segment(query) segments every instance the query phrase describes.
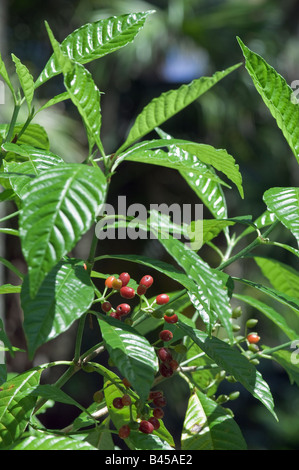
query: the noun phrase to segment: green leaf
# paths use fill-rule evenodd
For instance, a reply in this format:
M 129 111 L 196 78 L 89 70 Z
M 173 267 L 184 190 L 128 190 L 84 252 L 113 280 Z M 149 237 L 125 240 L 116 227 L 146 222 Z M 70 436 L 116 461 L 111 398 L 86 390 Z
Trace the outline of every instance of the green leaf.
M 8 86 L 16 102 L 16 97 L 15 92 L 10 79 L 4 62 L 0 53 L 0 75 L 1 75 Z
M 191 142 L 181 140 L 173 139 L 169 141 L 165 139 L 157 139 L 159 140 L 144 141 L 135 145 L 126 151 L 120 154 L 112 170 L 114 170 L 123 160 L 157 165 L 186 172 L 191 171 L 197 175 L 202 175 L 219 183 L 226 185 L 214 172 L 205 165 L 195 156 L 178 148 L 174 144 L 184 143 L 187 144 Z M 164 147 L 169 146 L 168 152 L 158 147 Z
M 0 287 L 0 294 L 6 294 L 15 293 L 19 293 L 21 290 L 21 286 L 17 286 L 9 284 L 5 284 L 1 286 Z
M 135 329 L 116 320 L 110 317 L 101 315 L 99 319 L 99 323 L 104 341 L 111 360 L 116 364 L 118 369 L 129 381 L 142 400 L 146 400 L 153 383 L 154 377 L 158 370 L 158 360 L 154 349 L 143 335 L 140 335 Z
M 97 450 L 97 448 L 88 443 L 88 442 L 68 437 L 59 436 L 54 434 L 46 434 L 41 432 L 36 435 L 29 436 L 20 442 L 13 446 L 11 450 L 23 451 L 27 450 L 31 451 L 52 450 L 60 451 L 69 450 L 81 450 Z
M 31 111 L 31 106 L 34 94 L 34 82 L 33 78 L 28 69 L 14 54 L 12 54 L 12 58 L 15 64 L 18 77 L 28 106 L 29 112 Z
M 244 302 L 251 306 L 260 312 L 264 315 L 270 320 L 282 331 L 291 339 L 296 339 L 299 335 L 290 327 L 289 327 L 284 317 L 280 314 L 272 307 L 259 300 L 250 296 L 238 294 L 233 295 L 234 298 Z
M 256 88 L 275 120 L 278 126 L 282 131 L 285 138 L 299 163 L 299 130 L 298 126 L 299 116 L 299 109 L 298 105 L 293 98 L 293 90 L 287 83 L 284 78 L 259 55 L 253 52 L 238 38 L 238 41 L 246 61 L 246 68 L 251 77 Z
M 274 411 L 274 407 L 272 395 L 268 385 L 261 376 L 260 372 L 256 370 L 255 366 L 249 362 L 247 358 L 227 343 L 215 337 L 210 337 L 205 333 L 199 330 L 192 328 L 179 320 L 177 326 L 199 346 L 210 358 L 230 375 L 234 376 L 237 381 L 238 381 L 271 412 L 273 416 L 277 419 L 276 415 Z
M 217 72 L 211 77 L 203 77 L 194 80 L 190 83 L 181 85 L 178 89 L 165 92 L 158 97 L 153 99 L 141 112 L 137 117 L 131 129 L 125 142 L 117 152 L 120 153 L 135 142 L 149 133 L 200 97 L 204 93 L 222 79 L 241 65 L 242 64 L 237 64 L 223 71 Z
M 37 110 L 36 114 L 54 105 L 64 101 L 70 98 L 69 94 L 67 91 L 57 95 L 49 100 Z
M 100 150 L 102 146 L 100 138 L 101 120 L 100 93 L 93 80 L 91 73 L 80 64 L 74 64 L 71 71 L 70 71 L 64 75 L 64 83 L 70 98 L 76 107 L 83 120 L 87 132 L 90 148 L 91 150 L 95 142 Z
M 263 274 L 269 281 L 273 287 L 275 289 L 299 300 L 299 272 L 293 268 L 279 261 L 272 259 L 260 257 L 255 256 L 254 259 L 257 264 L 260 268 Z
M 280 187 L 276 187 L 270 189 L 265 192 L 263 198 L 269 210 L 274 213 L 278 220 L 288 229 L 289 229 L 296 239 L 299 246 L 299 188 L 293 187 L 284 188 Z
M 142 12 L 103 19 L 93 23 L 86 24 L 73 32 L 62 41 L 61 46 L 61 51 L 68 56 L 71 60 L 81 64 L 84 64 L 120 49 L 132 41 L 143 26 L 147 17 L 154 12 L 149 11 Z M 49 79 L 61 72 L 58 60 L 53 53 L 36 82 L 36 88 Z
M 229 413 L 214 401 L 198 390 L 190 396 L 183 426 L 181 441 L 181 449 L 185 451 L 188 450 L 247 450 L 247 445 L 237 424 Z
M 4 161 L 4 172 L 10 174 L 9 180 L 15 193 L 22 199 L 24 194 L 27 192 L 26 185 L 31 182 L 31 180 L 44 171 L 46 171 L 58 165 L 64 165 L 64 162 L 62 158 L 48 151 L 39 150 L 27 145 L 8 144 L 3 146 L 5 149 L 9 148 L 10 150 L 27 158 L 29 161 L 21 162 L 8 162 Z
M 79 164 L 67 164 L 44 172 L 27 185 L 20 214 L 20 233 L 23 254 L 28 265 L 30 284 L 30 295 L 35 295 L 44 277 L 57 263 L 60 259 L 72 249 L 82 236 L 91 226 L 94 221 L 101 203 L 103 203 L 106 189 L 106 183 L 104 175 L 98 167 L 91 167 Z
M 31 388 L 39 384 L 40 376 L 40 371 L 35 370 L 31 370 L 14 377 L 1 386 L 0 397 L 0 449 L 2 449 L 9 446 L 19 438 L 20 438 L 28 423 L 36 402 L 36 398 L 31 396 L 30 395 Z
M 288 374 L 291 385 L 295 383 L 299 388 L 299 353 L 298 348 L 299 340 L 293 342 L 295 343 L 291 346 L 294 351 L 290 351 L 284 350 L 273 352 L 272 355 L 273 359 L 281 365 Z
M 25 277 L 22 287 L 21 294 L 21 306 L 23 310 L 24 318 L 24 331 L 26 336 L 30 358 L 32 358 L 37 348 L 46 342 L 56 337 L 65 331 L 84 313 L 89 309 L 94 297 L 94 290 L 87 272 L 83 267 L 83 263 L 75 259 L 67 259 L 69 260 L 59 262 L 49 273 L 44 279 L 35 297 L 31 298 L 30 293 L 28 276 Z
M 192 221 L 187 231 L 189 235 L 191 243 L 193 241 L 191 237 L 192 236 L 198 240 L 202 240 L 202 245 L 210 241 L 219 235 L 226 227 L 234 225 L 235 223 L 234 221 L 218 219 L 203 219 L 205 220 Z
M 177 239 L 169 237 L 168 239 L 159 239 L 160 242 L 166 250 L 183 269 L 186 273 L 196 284 L 202 290 L 202 295 L 206 298 L 210 305 L 209 313 L 211 317 L 210 322 L 210 327 L 212 327 L 215 320 L 215 316 L 218 318 L 228 335 L 229 340 L 233 341 L 232 325 L 230 320 L 232 312 L 227 293 L 227 288 L 224 284 L 221 275 L 200 258 L 198 254 L 191 250 L 183 243 Z
M 17 140 L 19 144 L 26 144 L 31 146 L 37 148 L 45 150 L 49 150 L 50 145 L 48 136 L 45 130 L 42 126 L 38 124 L 34 124 L 30 123 L 24 132 Z M 0 124 L 0 136 L 5 137 L 8 131 L 9 125 L 5 124 Z M 13 135 L 17 137 L 23 127 L 23 124 L 17 124 L 14 128 Z
M 275 289 L 262 285 L 246 279 L 233 277 L 233 281 L 240 282 L 257 290 L 292 309 L 298 316 L 299 313 L 299 300 Z

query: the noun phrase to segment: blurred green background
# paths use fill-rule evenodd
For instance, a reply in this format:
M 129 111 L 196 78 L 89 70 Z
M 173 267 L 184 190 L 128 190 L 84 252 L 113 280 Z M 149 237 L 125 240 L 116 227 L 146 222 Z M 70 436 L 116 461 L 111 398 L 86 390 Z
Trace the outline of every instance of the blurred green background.
M 87 65 L 102 93 L 102 138 L 107 154 L 115 151 L 122 142 L 135 116 L 150 99 L 171 88 L 175 88 L 203 75 L 207 76 L 243 60 L 236 38 L 240 37 L 247 46 L 264 57 L 290 83 L 299 78 L 299 2 L 295 0 L 163 0 L 150 2 L 135 0 L 54 0 L 45 3 L 37 0 L 0 0 L 0 50 L 12 74 L 14 70 L 10 57 L 11 51 L 28 66 L 36 79 L 52 52 L 44 25 L 44 20 L 48 21 L 57 39 L 61 41 L 75 29 L 88 22 L 115 15 L 147 10 L 155 10 L 132 45 Z M 176 137 L 189 139 L 226 149 L 236 160 L 243 176 L 245 199 L 241 200 L 236 190 L 225 190 L 230 217 L 250 214 L 255 218 L 266 209 L 261 198 L 265 190 L 274 186 L 298 186 L 299 178 L 297 163 L 276 124 L 257 93 L 245 68 L 241 67 L 166 124 L 163 129 Z M 291 386 L 285 372 L 278 365 L 268 362 L 259 366 L 272 391 L 280 422 L 276 423 L 263 407 L 243 390 L 239 399 L 231 405 L 250 449 L 299 449 L 299 396 L 297 386 Z M 190 189 L 175 171 L 141 164 L 122 163 L 113 179 L 108 202 L 116 204 L 118 195 L 126 195 L 128 203 L 139 202 L 147 206 L 152 203 L 193 203 L 198 202 Z M 83 161 L 87 154 L 86 137 L 79 117 L 71 104 L 60 104 L 39 114 L 38 122 L 44 126 L 50 137 L 51 150 L 69 161 Z M 139 253 L 170 261 L 156 241 L 116 241 L 101 242 L 100 253 Z M 177 381 L 176 386 L 167 388 L 169 400 L 168 426 L 178 440 L 186 405 L 186 389 L 179 379 L 171 379 Z M 75 328 L 40 349 L 34 363 L 41 363 L 57 359 L 72 359 Z M 25 346 L 21 326 L 21 314 L 18 299 L 7 295 L 5 306 L 5 319 L 8 333 L 14 346 Z M 90 403 L 95 385 L 92 378 L 78 374 L 68 390 L 86 405 Z M 270 322 L 248 308 L 244 313 L 245 319 L 252 315 L 259 319 L 264 344 L 273 346 L 285 340 Z M 231 265 L 228 271 L 261 282 L 261 275 L 249 259 Z M 60 77 L 49 81 L 38 90 L 37 98 L 41 103 L 64 90 Z M 72 417 L 72 409 L 67 417 L 57 404 L 49 413 L 45 423 L 56 428 L 68 425 Z M 139 267 L 106 261 L 98 270 L 109 273 L 127 270 L 138 279 L 145 272 Z M 16 241 L 6 238 L 5 255 L 22 270 L 24 266 L 20 248 Z M 19 372 L 30 366 L 25 354 L 19 353 L 14 360 L 9 360 L 10 370 Z M 87 255 L 91 233 L 88 233 L 74 250 L 74 255 L 84 259 Z M 168 280 L 155 273 L 157 294 L 177 287 Z M 283 252 L 268 250 L 263 252 L 297 268 L 292 257 Z M 12 111 L 11 106 L 0 106 L 0 122 L 8 122 Z M 200 255 L 214 266 L 218 261 L 214 254 L 205 247 Z M 98 329 L 88 331 L 87 347 L 98 339 Z M 293 243 L 283 231 L 277 230 L 273 235 L 282 241 Z M 51 371 L 46 379 L 53 382 L 56 378 L 56 372 Z M 7 272 L 6 283 L 17 281 Z M 218 242 L 220 249 L 224 241 L 219 236 Z

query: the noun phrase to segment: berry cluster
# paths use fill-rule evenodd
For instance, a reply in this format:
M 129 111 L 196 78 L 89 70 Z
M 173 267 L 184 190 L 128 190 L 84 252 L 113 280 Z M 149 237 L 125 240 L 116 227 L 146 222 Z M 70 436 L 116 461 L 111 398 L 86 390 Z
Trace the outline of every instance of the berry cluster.
M 132 300 L 136 294 L 140 297 L 146 295 L 147 291 L 152 285 L 154 281 L 153 277 L 147 274 L 142 277 L 136 289 L 128 285 L 131 279 L 130 274 L 126 272 L 122 272 L 117 278 L 115 275 L 108 276 L 105 281 L 105 289 L 101 305 L 102 311 L 119 320 L 124 317 L 129 315 L 131 312 L 131 306 L 127 303 L 121 303 L 114 309 L 108 298 L 117 292 L 123 299 Z M 156 306 L 162 306 L 168 303 L 170 299 L 167 294 L 158 294 L 151 305 L 145 298 L 147 306 L 143 309 L 154 316 Z M 169 310 L 172 314 L 166 312 L 164 319 L 169 323 L 175 323 L 178 319 L 176 314 L 171 310 Z

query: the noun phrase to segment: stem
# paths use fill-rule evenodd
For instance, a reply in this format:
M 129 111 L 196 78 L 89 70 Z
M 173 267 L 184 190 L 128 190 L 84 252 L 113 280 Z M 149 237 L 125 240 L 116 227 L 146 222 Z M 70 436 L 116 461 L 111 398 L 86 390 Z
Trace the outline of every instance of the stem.
M 19 112 L 21 107 L 21 104 L 18 100 L 16 104 L 15 104 L 12 117 L 6 137 L 4 137 L 2 144 L 3 144 L 6 142 L 10 142 L 13 134 L 14 129 Z
M 74 362 L 76 363 L 79 361 L 83 334 L 87 313 L 85 313 L 79 320 L 78 329 L 76 339 L 75 349 Z

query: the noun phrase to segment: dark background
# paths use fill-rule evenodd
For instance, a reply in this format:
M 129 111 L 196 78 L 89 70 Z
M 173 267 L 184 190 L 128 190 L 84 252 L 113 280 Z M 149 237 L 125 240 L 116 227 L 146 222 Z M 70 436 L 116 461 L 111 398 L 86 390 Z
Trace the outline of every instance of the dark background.
M 87 65 L 102 93 L 102 137 L 106 153 L 113 153 L 123 141 L 136 115 L 150 99 L 169 89 L 203 75 L 207 76 L 243 60 L 236 38 L 240 37 L 247 46 L 264 57 L 289 83 L 299 78 L 298 18 L 299 1 L 259 0 L 246 1 L 230 0 L 166 0 L 147 2 L 136 1 L 58 0 L 43 2 L 36 0 L 0 0 L 0 51 L 12 73 L 13 68 L 10 56 L 11 51 L 26 64 L 36 80 L 52 52 L 43 21 L 48 21 L 56 37 L 60 41 L 82 24 L 110 16 L 152 9 L 156 10 L 132 44 L 113 54 Z M 245 68 L 241 67 L 164 125 L 163 129 L 178 138 L 185 138 L 226 149 L 238 162 L 243 178 L 245 200 L 241 199 L 236 189 L 225 190 L 230 217 L 250 214 L 255 218 L 265 209 L 262 199 L 263 192 L 273 186 L 299 185 L 297 163 L 276 124 L 254 88 Z M 298 450 L 299 415 L 298 410 L 299 399 L 297 386 L 291 386 L 285 371 L 270 361 L 260 364 L 259 369 L 271 388 L 280 422 L 276 423 L 264 407 L 242 390 L 240 399 L 230 404 L 250 449 L 283 449 Z M 108 202 L 116 205 L 117 195 L 126 195 L 128 204 L 139 202 L 148 206 L 152 203 L 198 203 L 190 189 L 174 170 L 139 164 L 122 163 L 113 179 Z M 38 115 L 37 121 L 44 126 L 50 136 L 51 150 L 69 161 L 83 161 L 87 154 L 86 139 L 79 116 L 71 104 L 60 104 Z M 178 382 L 164 390 L 169 399 L 167 425 L 178 441 L 185 410 L 187 389 L 180 379 L 170 379 Z M 115 241 L 100 243 L 99 253 L 138 253 L 169 261 L 165 253 L 155 241 Z M 37 353 L 34 364 L 61 359 L 72 359 L 76 325 L 65 334 L 44 346 Z M 18 298 L 7 295 L 4 308 L 7 331 L 14 346 L 25 347 L 21 325 L 22 319 Z M 78 373 L 65 390 L 88 407 L 97 386 L 93 374 Z M 44 418 L 44 423 L 53 428 L 66 427 L 77 413 L 72 407 L 55 405 Z M 247 308 L 244 315 L 258 318 L 264 344 L 273 346 L 285 340 L 268 320 Z M 140 278 L 145 272 L 136 265 L 108 261 L 97 266 L 98 271 L 110 273 L 129 270 L 133 277 Z M 249 259 L 231 265 L 227 272 L 259 281 L 262 276 Z M 36 97 L 41 103 L 64 90 L 58 77 L 49 81 L 38 90 Z M 4 255 L 21 269 L 25 270 L 19 244 L 7 236 Z M 31 366 L 25 354 L 17 353 L 15 360 L 9 359 L 9 372 L 20 372 Z M 156 273 L 153 294 L 171 290 L 178 286 Z M 87 255 L 92 233 L 88 233 L 74 250 L 74 255 L 84 259 Z M 285 252 L 268 250 L 262 251 L 296 267 L 294 259 Z M 86 349 L 99 340 L 99 332 L 95 324 L 94 329 L 86 331 Z M 199 254 L 213 266 L 218 261 L 209 249 L 205 248 Z M 3 123 L 9 121 L 12 108 L 1 106 L 0 114 Z M 293 243 L 284 232 L 278 230 L 273 235 L 286 242 Z M 45 380 L 55 381 L 61 372 L 56 370 L 45 375 Z M 4 282 L 18 282 L 8 272 Z M 217 244 L 221 248 L 224 241 L 220 236 Z

